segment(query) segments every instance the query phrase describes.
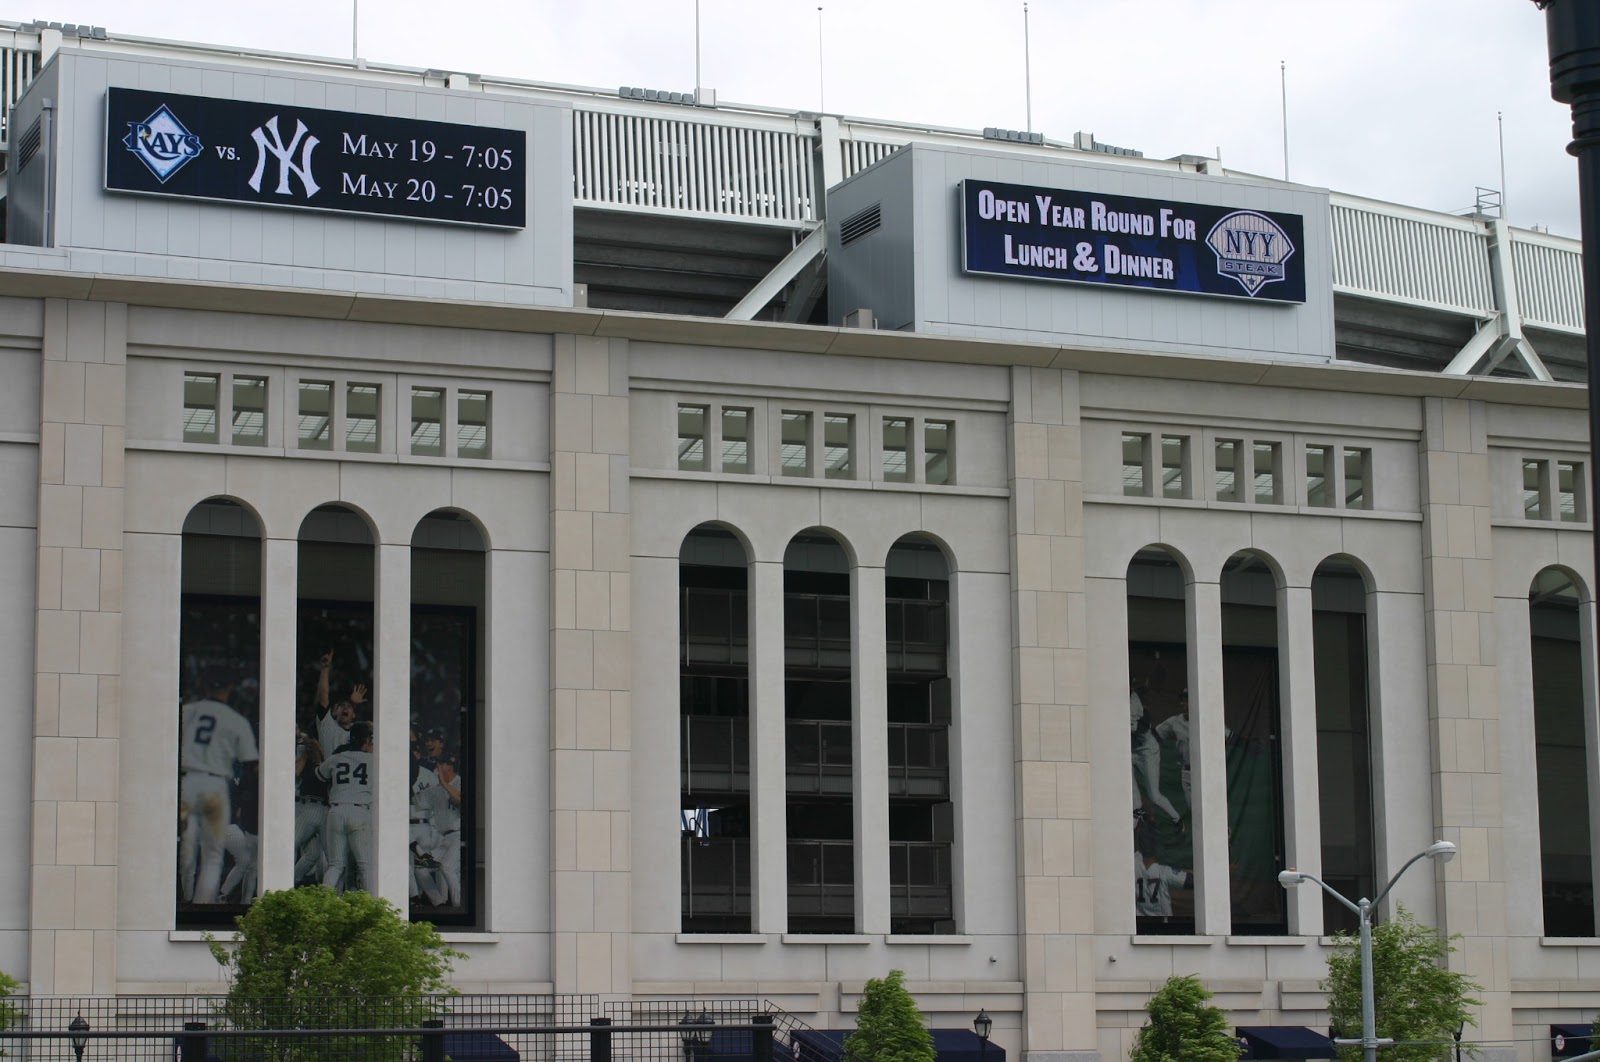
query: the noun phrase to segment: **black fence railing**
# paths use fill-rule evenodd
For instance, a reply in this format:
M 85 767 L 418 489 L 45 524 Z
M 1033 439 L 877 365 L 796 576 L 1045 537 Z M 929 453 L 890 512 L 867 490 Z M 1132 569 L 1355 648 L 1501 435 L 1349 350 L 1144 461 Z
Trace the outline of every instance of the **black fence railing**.
M 773 1056 L 786 1061 L 802 1057 L 802 1043 L 794 1034 L 811 1031 L 809 1026 L 764 1000 L 751 998 L 683 999 L 613 1001 L 605 1004 L 605 1014 L 620 1029 L 633 1030 L 615 1033 L 614 1047 L 618 1058 L 687 1062 L 730 1062 L 757 1057 L 762 1026 L 770 1025 Z

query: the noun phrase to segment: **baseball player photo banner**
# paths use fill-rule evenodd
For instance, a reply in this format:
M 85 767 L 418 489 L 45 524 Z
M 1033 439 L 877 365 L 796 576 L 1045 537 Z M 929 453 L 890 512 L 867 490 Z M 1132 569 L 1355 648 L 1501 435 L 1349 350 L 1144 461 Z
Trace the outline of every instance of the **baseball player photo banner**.
M 1130 678 L 1129 697 L 1133 790 L 1134 899 L 1138 934 L 1193 934 L 1195 930 L 1195 860 L 1192 842 L 1191 781 L 1186 647 L 1182 644 L 1135 642 L 1129 645 Z
M 259 666 L 260 654 L 260 536 L 252 518 L 240 506 L 217 499 L 197 506 L 184 525 L 179 627 L 178 756 L 175 895 L 177 922 L 180 926 L 229 925 L 257 896 Z

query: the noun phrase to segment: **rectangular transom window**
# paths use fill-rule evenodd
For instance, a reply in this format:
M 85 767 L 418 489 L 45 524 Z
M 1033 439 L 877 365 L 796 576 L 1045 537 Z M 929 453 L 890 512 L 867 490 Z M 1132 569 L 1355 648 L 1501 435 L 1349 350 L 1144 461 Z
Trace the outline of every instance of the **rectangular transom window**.
M 444 405 L 444 390 L 439 388 L 413 387 L 411 401 L 410 453 L 416 456 L 442 456 L 442 425 Z
M 333 384 L 328 381 L 300 380 L 299 385 L 298 418 L 298 448 L 314 450 L 332 450 L 332 404 Z
M 1281 501 L 1280 448 L 1279 444 L 1257 442 L 1252 447 L 1253 461 L 1254 499 L 1257 504 L 1277 504 Z
M 346 387 L 345 447 L 346 451 L 374 453 L 379 449 L 379 410 L 380 386 L 376 384 L 350 383 Z
M 232 382 L 232 442 L 236 445 L 262 446 L 266 441 L 266 421 L 267 381 L 265 377 L 245 376 L 234 376 Z
M 1233 502 L 1242 501 L 1239 488 L 1239 474 L 1243 444 L 1241 440 L 1219 440 L 1215 443 L 1214 454 L 1215 498 L 1219 501 Z
M 1584 518 L 1583 506 L 1580 500 L 1583 485 L 1584 467 L 1582 463 L 1558 461 L 1556 465 L 1556 505 L 1561 522 L 1581 522 Z
M 883 417 L 883 434 L 882 479 L 887 482 L 910 482 L 909 456 L 910 440 L 910 418 L 896 417 Z
M 490 438 L 490 396 L 488 392 L 476 390 L 459 390 L 457 394 L 457 456 L 462 458 L 485 459 L 491 457 Z
M 1548 486 L 1548 463 L 1540 460 L 1524 460 L 1523 465 L 1523 504 L 1525 517 L 1529 519 L 1549 519 L 1551 514 L 1547 511 L 1546 494 Z
M 724 407 L 721 412 L 721 453 L 722 471 L 728 473 L 747 474 L 751 471 L 750 438 L 752 409 Z
M 930 420 L 924 423 L 924 466 L 926 483 L 942 485 L 952 483 L 952 462 L 954 423 L 950 421 Z
M 854 416 L 827 412 L 824 416 L 824 461 L 826 478 L 853 479 L 854 420 Z
M 1332 464 L 1334 448 L 1326 445 L 1310 445 L 1305 449 L 1307 505 L 1313 507 L 1331 507 L 1333 503 L 1333 469 Z
M 1122 461 L 1122 492 L 1124 496 L 1149 496 L 1151 492 L 1147 469 L 1149 462 L 1150 435 L 1124 432 L 1121 437 Z
M 678 469 L 686 471 L 707 471 L 706 437 L 708 406 L 696 404 L 680 404 L 677 408 L 677 455 Z
M 794 411 L 783 411 L 781 415 L 780 456 L 782 476 L 807 477 L 811 475 L 810 438 L 812 416 L 810 412 Z
M 1368 509 L 1372 508 L 1371 489 L 1371 450 L 1367 448 L 1343 448 L 1343 481 L 1344 507 L 1351 509 Z
M 1189 457 L 1189 439 L 1184 436 L 1163 436 L 1161 445 L 1162 465 L 1162 496 L 1171 499 L 1180 499 L 1188 497 L 1187 482 L 1187 469 Z
M 220 379 L 217 374 L 197 373 L 185 373 L 183 385 L 183 441 L 193 443 L 218 443 L 217 424 L 217 409 Z

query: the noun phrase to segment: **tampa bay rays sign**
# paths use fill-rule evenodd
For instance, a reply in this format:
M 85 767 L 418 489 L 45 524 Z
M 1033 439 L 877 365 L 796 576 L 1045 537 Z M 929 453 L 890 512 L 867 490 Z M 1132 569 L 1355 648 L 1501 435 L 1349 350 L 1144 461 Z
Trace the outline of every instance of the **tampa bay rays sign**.
M 966 273 L 1235 297 L 1261 302 L 1302 303 L 1306 300 L 1303 222 L 1301 215 L 1002 183 L 969 179 L 961 183 L 962 267 Z

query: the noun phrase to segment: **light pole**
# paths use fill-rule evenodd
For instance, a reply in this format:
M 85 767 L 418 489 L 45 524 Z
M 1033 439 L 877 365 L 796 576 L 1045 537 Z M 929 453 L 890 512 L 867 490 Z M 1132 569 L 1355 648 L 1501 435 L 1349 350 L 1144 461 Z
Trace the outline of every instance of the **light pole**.
M 1353 902 L 1314 875 L 1291 868 L 1283 871 L 1278 875 L 1279 884 L 1286 889 L 1296 887 L 1304 881 L 1311 881 L 1336 900 L 1358 915 L 1363 1034 L 1360 1043 L 1363 1048 L 1364 1062 L 1376 1062 L 1377 1046 L 1393 1042 L 1388 1039 L 1380 1040 L 1376 1035 L 1372 958 L 1371 913 L 1412 865 L 1425 858 L 1432 858 L 1444 863 L 1454 858 L 1457 850 L 1453 842 L 1438 840 L 1409 859 L 1388 881 L 1374 899 L 1363 898 Z
M 985 1058 L 992 1028 L 992 1020 L 983 1007 L 973 1021 L 974 1032 L 980 1041 L 980 1062 Z

